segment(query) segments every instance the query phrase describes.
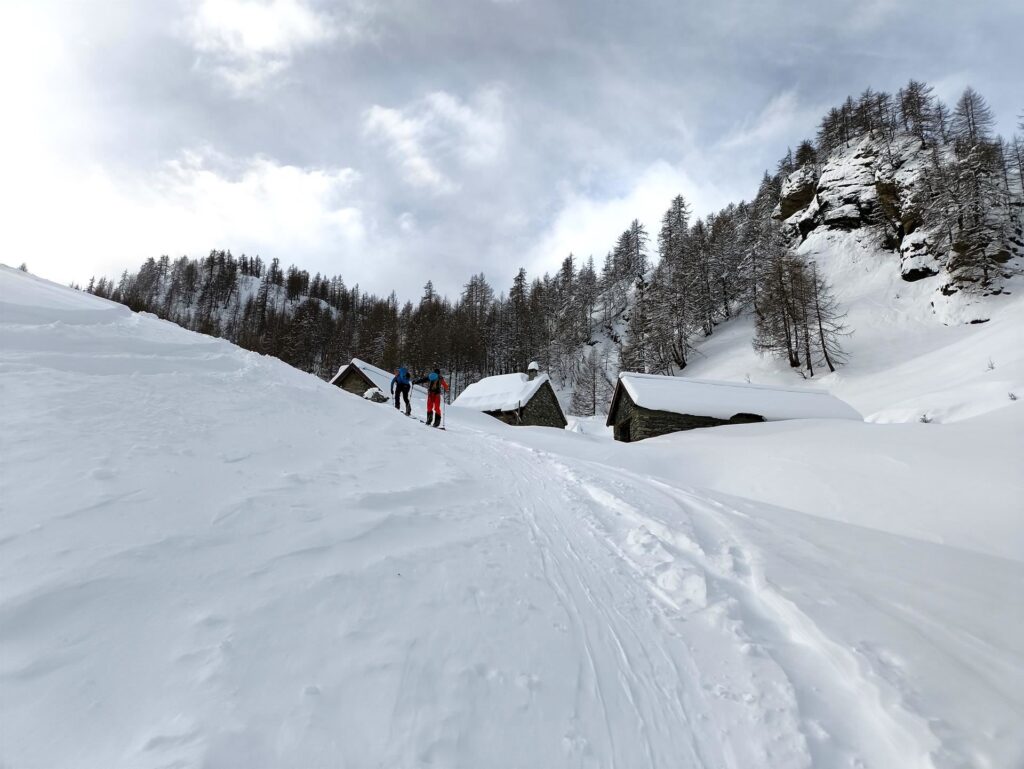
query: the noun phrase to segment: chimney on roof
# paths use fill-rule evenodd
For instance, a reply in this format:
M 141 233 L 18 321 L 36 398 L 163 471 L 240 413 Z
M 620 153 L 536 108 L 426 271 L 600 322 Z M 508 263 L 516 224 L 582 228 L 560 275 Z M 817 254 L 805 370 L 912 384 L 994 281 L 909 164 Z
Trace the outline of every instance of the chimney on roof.
M 527 373 L 529 382 L 530 381 L 534 380 L 537 376 L 539 372 L 539 364 L 535 361 L 531 361 L 527 367 Z

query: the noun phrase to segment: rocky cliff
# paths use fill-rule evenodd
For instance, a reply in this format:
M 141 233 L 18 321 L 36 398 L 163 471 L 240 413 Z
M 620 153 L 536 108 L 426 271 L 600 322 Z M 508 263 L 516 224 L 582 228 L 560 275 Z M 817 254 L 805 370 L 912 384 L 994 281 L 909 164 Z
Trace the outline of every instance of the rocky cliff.
M 913 281 L 938 274 L 943 267 L 943 256 L 924 227 L 919 203 L 929 151 L 911 136 L 891 142 L 865 137 L 848 147 L 835 152 L 820 166 L 808 164 L 788 175 L 782 186 L 780 202 L 774 213 L 793 237 L 803 240 L 818 229 L 847 231 L 868 228 L 874 231 L 880 247 L 899 255 L 903 280 Z

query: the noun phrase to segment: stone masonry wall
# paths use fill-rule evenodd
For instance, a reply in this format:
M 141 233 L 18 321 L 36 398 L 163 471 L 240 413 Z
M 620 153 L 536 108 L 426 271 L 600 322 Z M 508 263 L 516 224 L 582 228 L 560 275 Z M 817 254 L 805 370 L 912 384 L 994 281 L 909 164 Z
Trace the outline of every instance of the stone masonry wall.
M 523 409 L 522 423 L 528 425 L 546 426 L 561 429 L 566 426 L 566 422 L 559 407 L 558 402 L 550 385 L 546 382 Z
M 339 381 L 337 385 L 346 391 L 362 397 L 361 396 L 371 387 L 355 373 L 349 370 Z
M 613 416 L 613 422 L 616 440 L 624 440 L 624 426 L 628 421 L 631 442 L 679 431 L 730 424 L 740 424 L 764 421 L 763 417 L 753 414 L 738 414 L 727 420 L 705 416 L 684 414 L 646 409 L 635 406 L 627 393 L 623 392 Z

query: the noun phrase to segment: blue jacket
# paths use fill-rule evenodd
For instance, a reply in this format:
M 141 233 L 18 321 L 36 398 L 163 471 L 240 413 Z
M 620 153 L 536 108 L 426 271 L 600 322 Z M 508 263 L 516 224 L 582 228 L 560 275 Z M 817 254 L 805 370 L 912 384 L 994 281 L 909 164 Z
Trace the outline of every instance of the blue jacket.
M 397 374 L 391 381 L 391 389 L 393 393 L 396 384 L 403 385 L 408 385 L 411 381 L 407 368 L 400 367 Z

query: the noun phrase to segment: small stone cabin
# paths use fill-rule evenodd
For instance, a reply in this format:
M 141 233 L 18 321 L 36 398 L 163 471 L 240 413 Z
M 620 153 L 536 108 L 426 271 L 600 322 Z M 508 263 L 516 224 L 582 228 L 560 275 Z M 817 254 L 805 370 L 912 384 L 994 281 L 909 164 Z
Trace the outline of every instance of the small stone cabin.
M 635 373 L 621 373 L 615 389 L 606 424 L 613 427 L 615 440 L 632 442 L 673 432 L 720 425 L 813 418 L 863 420 L 862 416 L 848 404 L 821 390 L 789 388 Z
M 391 381 L 395 375 L 359 359 L 355 358 L 349 363 L 342 366 L 330 382 L 346 391 L 362 397 L 368 390 L 375 387 L 379 389 L 386 395 L 390 394 Z M 413 391 L 422 395 L 425 391 L 420 387 L 414 387 Z
M 488 377 L 468 386 L 451 405 L 483 412 L 511 425 L 545 426 L 564 429 L 567 423 L 548 376 L 539 372 L 535 363 L 531 363 L 528 374 L 517 373 Z
M 351 362 L 341 367 L 330 383 L 356 395 L 361 396 L 369 389 L 377 387 L 388 393 L 390 389 L 390 384 L 385 388 L 381 382 L 382 377 L 377 376 L 373 379 L 364 371 L 364 367 L 374 368 L 357 359 L 353 359 Z M 382 375 L 387 373 L 377 369 Z M 392 377 L 387 377 L 388 384 Z

